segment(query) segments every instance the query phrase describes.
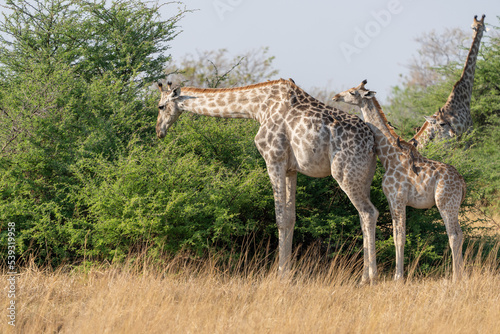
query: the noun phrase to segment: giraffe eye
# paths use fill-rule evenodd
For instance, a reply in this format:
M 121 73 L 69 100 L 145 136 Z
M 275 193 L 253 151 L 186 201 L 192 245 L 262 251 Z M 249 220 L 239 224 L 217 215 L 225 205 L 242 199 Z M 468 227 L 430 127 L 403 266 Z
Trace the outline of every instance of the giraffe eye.
M 353 96 L 357 94 L 356 93 L 351 91 L 348 93 Z
M 443 123 L 445 122 L 438 124 L 442 127 L 444 127 L 448 124 L 447 123 Z
M 157 108 L 159 108 L 159 110 L 164 110 L 165 109 L 165 105 L 161 105 Z

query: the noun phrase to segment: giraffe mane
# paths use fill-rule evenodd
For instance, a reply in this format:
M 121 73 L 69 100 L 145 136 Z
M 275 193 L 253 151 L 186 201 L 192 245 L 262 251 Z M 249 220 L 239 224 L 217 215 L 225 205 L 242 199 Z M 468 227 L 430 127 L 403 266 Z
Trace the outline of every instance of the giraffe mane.
M 426 120 L 418 132 L 414 135 L 412 139 L 418 140 L 416 139 L 418 138 L 423 135 L 423 134 L 426 130 L 429 125 L 429 122 L 427 121 Z
M 374 96 L 372 99 L 372 100 L 384 123 L 387 128 L 393 137 L 397 138 L 399 137 L 395 132 L 392 127 L 388 125 L 388 121 L 378 101 Z
M 412 161 L 414 161 L 416 157 L 420 157 L 420 154 L 416 148 L 410 143 L 409 143 L 403 139 L 394 131 L 392 127 L 388 125 L 388 121 L 377 99 L 374 96 L 371 100 L 379 113 L 386 127 L 390 133 L 393 137 L 392 139 L 396 141 L 397 143 L 395 146 L 394 142 L 391 143 L 393 146 L 403 150 L 408 150 L 411 155 Z
M 214 93 L 231 92 L 249 90 L 257 88 L 264 87 L 277 84 L 286 84 L 296 86 L 293 81 L 287 80 L 281 78 L 281 79 L 264 82 L 249 85 L 245 86 L 228 88 L 206 88 L 188 87 L 184 87 L 180 88 L 184 91 L 187 91 L 197 93 Z

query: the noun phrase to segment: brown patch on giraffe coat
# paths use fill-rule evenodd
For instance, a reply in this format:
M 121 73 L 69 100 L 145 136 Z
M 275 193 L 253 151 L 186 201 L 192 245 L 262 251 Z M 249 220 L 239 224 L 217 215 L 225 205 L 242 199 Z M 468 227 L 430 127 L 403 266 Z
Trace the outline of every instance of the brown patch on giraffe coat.
M 227 95 L 227 100 L 229 104 L 231 104 L 235 102 L 236 100 L 236 94 L 233 92 L 229 92 Z
M 260 103 L 261 101 L 259 97 L 260 96 L 256 96 L 252 98 L 251 97 L 251 102 L 254 103 Z

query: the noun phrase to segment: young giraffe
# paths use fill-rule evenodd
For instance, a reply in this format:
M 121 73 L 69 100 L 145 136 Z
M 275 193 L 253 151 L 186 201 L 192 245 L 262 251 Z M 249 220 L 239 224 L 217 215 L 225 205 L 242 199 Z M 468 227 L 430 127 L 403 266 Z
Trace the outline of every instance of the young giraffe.
M 282 275 L 288 271 L 291 257 L 291 249 L 295 217 L 295 200 L 297 172 L 314 177 L 324 177 L 332 175 L 360 213 L 364 247 L 364 264 L 363 283 L 374 282 L 377 273 L 375 253 L 375 228 L 378 212 L 370 200 L 370 187 L 376 167 L 376 158 L 374 148 L 374 137 L 368 126 L 358 117 L 328 106 L 310 96 L 291 81 L 282 79 L 238 88 L 214 89 L 205 89 L 189 87 L 179 87 L 172 88 L 170 82 L 166 90 L 159 84 L 161 95 L 156 131 L 159 139 L 163 138 L 169 128 L 178 118 L 183 111 L 189 111 L 203 115 L 230 118 L 253 118 L 261 124 L 254 143 L 265 160 L 274 194 L 276 220 L 279 232 L 279 270 Z
M 465 196 L 466 186 L 462 177 L 454 167 L 446 164 L 428 159 L 420 155 L 413 145 L 401 140 L 389 125 L 385 116 L 375 97 L 375 92 L 365 89 L 366 79 L 358 86 L 336 95 L 333 100 L 346 103 L 360 107 L 365 121 L 374 132 L 376 144 L 376 152 L 384 167 L 385 171 L 382 184 L 383 190 L 388 200 L 393 221 L 393 231 L 396 250 L 396 280 L 403 278 L 404 250 L 406 235 L 406 206 L 423 209 L 437 206 L 444 221 L 448 235 L 453 259 L 453 281 L 460 279 L 463 265 L 462 253 L 463 236 L 458 219 L 459 208 Z
M 448 139 L 455 136 L 459 136 L 472 130 L 473 125 L 470 110 L 470 106 L 476 63 L 481 39 L 485 30 L 484 22 L 485 16 L 484 14 L 479 22 L 476 15 L 472 24 L 473 34 L 473 40 L 460 78 L 455 84 L 445 104 L 437 113 L 432 116 L 426 116 L 426 121 L 411 141 L 415 141 L 418 145 L 419 149 L 425 147 L 429 141 L 435 139 L 439 140 Z

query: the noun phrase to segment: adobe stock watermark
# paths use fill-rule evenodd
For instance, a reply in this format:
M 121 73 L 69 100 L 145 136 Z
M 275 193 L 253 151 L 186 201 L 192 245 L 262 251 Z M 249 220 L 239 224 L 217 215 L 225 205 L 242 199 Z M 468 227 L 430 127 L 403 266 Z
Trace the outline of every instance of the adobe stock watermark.
M 343 42 L 340 44 L 340 48 L 344 56 L 348 63 L 351 63 L 353 56 L 361 53 L 364 48 L 368 47 L 375 38 L 380 35 L 383 29 L 387 27 L 391 22 L 394 16 L 399 14 L 402 12 L 403 8 L 399 0 L 390 0 L 387 4 L 386 8 L 370 12 L 370 14 L 373 19 L 367 22 L 362 28 L 358 27 L 353 28 L 355 34 L 352 43 Z
M 225 18 L 226 13 L 231 12 L 232 12 L 239 6 L 243 3 L 243 0 L 214 0 L 213 2 L 213 6 L 220 20 L 223 21 Z
M 8 251 L 7 256 L 7 269 L 8 267 L 7 276 L 7 296 L 9 299 L 7 310 L 7 314 L 8 324 L 15 327 L 16 317 L 16 295 L 17 279 L 16 254 L 16 250 L 15 239 L 16 235 L 15 222 L 9 222 L 7 230 L 7 247 Z

